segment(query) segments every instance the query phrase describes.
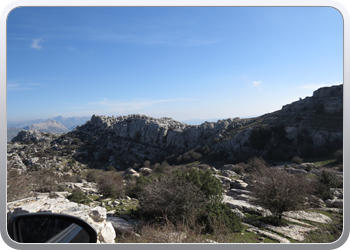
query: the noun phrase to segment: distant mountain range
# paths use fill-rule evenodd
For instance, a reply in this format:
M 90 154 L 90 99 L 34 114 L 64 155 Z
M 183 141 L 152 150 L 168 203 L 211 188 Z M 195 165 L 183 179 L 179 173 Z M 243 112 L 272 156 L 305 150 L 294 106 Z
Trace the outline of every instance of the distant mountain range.
M 34 130 L 42 132 L 59 133 L 65 133 L 71 130 L 67 128 L 67 127 L 60 123 L 52 119 L 50 119 L 45 122 L 30 125 L 23 128 L 25 130 L 29 130 L 33 131 Z
M 18 122 L 7 122 L 7 127 L 22 128 L 35 124 L 36 124 L 48 121 L 49 120 L 54 120 L 60 123 L 70 130 L 74 129 L 76 126 L 84 124 L 88 119 L 89 121 L 91 117 L 73 117 L 63 118 L 62 116 L 58 116 L 56 117 L 55 117 L 47 119 L 43 119 L 29 120 Z
M 41 132 L 58 133 L 65 133 L 73 130 L 76 126 L 81 125 L 86 123 L 86 121 L 90 120 L 90 117 L 72 117 L 64 118 L 60 116 L 47 119 L 43 119 L 29 120 L 18 122 L 7 122 L 7 142 L 11 141 L 11 139 L 17 135 L 20 130 L 36 130 Z

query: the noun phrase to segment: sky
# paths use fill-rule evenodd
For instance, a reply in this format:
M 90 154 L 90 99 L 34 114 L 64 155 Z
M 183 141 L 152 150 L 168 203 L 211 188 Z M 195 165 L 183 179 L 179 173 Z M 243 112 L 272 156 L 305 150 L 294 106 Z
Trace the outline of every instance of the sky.
M 343 18 L 336 9 L 329 7 L 21 7 L 10 12 L 7 21 L 7 121 L 20 121 L 34 119 L 44 119 L 61 115 L 65 117 L 98 115 L 115 116 L 134 114 L 143 114 L 157 118 L 168 117 L 181 121 L 196 119 L 214 119 L 256 116 L 279 110 L 284 105 L 309 96 L 320 87 L 343 84 Z

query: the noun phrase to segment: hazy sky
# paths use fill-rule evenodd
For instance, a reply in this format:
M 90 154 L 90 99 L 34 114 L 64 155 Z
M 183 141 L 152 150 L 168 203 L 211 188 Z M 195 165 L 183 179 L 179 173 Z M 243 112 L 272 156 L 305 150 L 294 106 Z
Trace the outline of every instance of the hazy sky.
M 325 7 L 135 7 L 96 7 L 22 7 L 14 10 L 8 15 L 7 30 L 7 117 L 9 121 L 55 117 L 59 115 L 63 117 L 101 115 L 125 115 L 138 113 L 156 117 L 171 117 L 177 120 L 223 118 L 260 115 L 280 109 L 286 104 L 311 95 L 319 87 L 343 83 L 343 18 L 336 9 Z

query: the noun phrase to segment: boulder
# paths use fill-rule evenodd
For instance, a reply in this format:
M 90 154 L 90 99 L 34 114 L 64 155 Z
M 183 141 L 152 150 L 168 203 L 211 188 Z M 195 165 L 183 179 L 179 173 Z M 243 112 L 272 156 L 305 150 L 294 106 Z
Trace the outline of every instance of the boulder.
M 233 171 L 229 170 L 221 170 L 222 175 L 230 178 L 231 177 L 238 177 L 239 175 Z
M 142 168 L 140 168 L 139 171 L 140 172 L 145 176 L 146 176 L 152 173 L 152 169 L 144 167 Z
M 330 208 L 334 207 L 339 208 L 343 208 L 343 199 L 337 199 L 337 198 L 332 200 L 330 199 L 326 200 L 325 203 L 327 206 L 328 207 L 332 207 Z
M 139 176 L 139 173 L 132 168 L 128 168 L 123 174 L 123 176 L 130 176 L 134 177 L 139 178 L 140 174 Z
M 99 192 L 98 193 L 97 183 L 89 182 L 85 182 L 87 181 L 80 183 L 68 182 L 60 183 L 63 185 L 68 188 L 73 189 L 77 189 L 82 191 L 87 194 L 93 194 L 97 195 Z
M 78 217 L 82 219 L 92 226 L 96 230 L 98 237 L 99 242 L 104 243 L 113 243 L 116 236 L 115 232 L 111 226 L 111 225 L 106 222 L 106 209 L 101 207 L 94 207 L 92 208 L 88 206 L 69 201 L 68 199 L 60 197 L 58 198 L 51 198 L 47 195 L 42 195 L 37 197 L 32 197 L 8 203 L 7 204 L 7 216 L 8 220 L 15 214 L 29 213 L 44 212 L 59 213 L 66 214 Z
M 234 180 L 236 181 L 231 181 L 230 183 L 230 187 L 234 189 L 246 189 L 248 185 L 247 183 L 246 183 L 242 180 Z
M 8 165 L 14 166 L 12 167 L 16 169 L 20 172 L 18 173 L 21 173 L 27 169 L 27 168 L 24 163 L 23 163 L 21 158 L 18 154 L 14 153 L 7 154 L 7 159 Z
M 134 225 L 130 223 L 126 220 L 120 217 L 107 217 L 107 222 L 110 222 L 115 230 L 115 232 L 120 233 L 125 233 L 130 232 L 134 230 Z

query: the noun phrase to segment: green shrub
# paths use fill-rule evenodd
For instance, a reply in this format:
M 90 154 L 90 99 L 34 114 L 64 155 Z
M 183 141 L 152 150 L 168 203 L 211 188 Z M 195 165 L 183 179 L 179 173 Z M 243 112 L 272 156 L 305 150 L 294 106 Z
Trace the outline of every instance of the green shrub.
M 110 166 L 107 167 L 107 171 L 114 171 L 117 169 L 115 167 L 110 165 Z
M 292 162 L 296 164 L 301 164 L 303 161 L 303 159 L 298 156 L 296 156 L 292 158 Z
M 229 233 L 238 232 L 242 231 L 242 226 L 240 218 L 225 204 L 219 201 L 214 201 L 216 202 L 211 202 L 207 203 L 205 208 L 205 212 L 199 219 L 199 223 L 204 226 L 204 233 L 213 233 L 217 224 L 225 227 Z
M 324 200 L 331 199 L 333 198 L 331 190 L 331 188 L 337 188 L 342 186 L 342 182 L 339 180 L 337 178 L 334 174 L 328 171 L 322 171 L 322 173 L 320 177 L 319 175 L 318 181 L 319 181 L 316 185 L 316 192 L 315 194 L 319 197 Z
M 213 175 L 209 170 L 204 171 L 197 168 L 193 168 L 188 169 L 184 168 L 174 170 L 171 174 L 153 174 L 146 177 L 142 176 L 137 180 L 132 191 L 141 201 L 138 212 L 143 218 L 150 219 L 158 219 L 162 222 L 172 223 L 176 225 L 183 223 L 187 226 L 204 225 L 206 232 L 213 232 L 215 228 L 218 224 L 223 225 L 230 231 L 239 231 L 241 228 L 240 220 L 229 208 L 221 202 L 223 189 L 220 180 Z
M 319 179 L 319 181 L 325 185 L 330 188 L 336 188 L 341 187 L 341 181 L 337 179 L 337 178 L 332 172 L 326 171 L 322 171 L 322 173 Z
M 87 204 L 91 201 L 88 197 L 83 191 L 76 189 L 75 188 L 69 196 L 67 196 L 67 199 L 73 202 L 79 203 L 82 204 Z
M 141 175 L 140 176 L 136 181 L 135 183 L 135 180 L 127 180 L 128 184 L 127 188 L 127 192 L 126 194 L 131 197 L 134 197 L 139 198 L 139 195 L 140 193 L 147 184 L 152 183 L 154 179 L 156 179 L 157 174 L 147 176 Z
M 169 222 L 175 224 L 185 223 L 187 225 L 194 225 L 199 214 L 203 212 L 205 201 L 205 197 L 202 191 L 192 183 L 187 182 L 179 177 L 173 175 L 171 176 L 161 176 L 146 184 L 142 188 L 142 190 L 137 194 L 141 201 L 138 212 L 144 217 L 151 219 L 161 220 L 161 222 Z
M 165 172 L 165 166 L 164 165 L 156 164 L 155 169 L 154 167 L 154 172 L 158 174 L 161 174 Z
M 223 191 L 224 191 L 222 186 L 220 180 L 213 175 L 210 170 L 204 171 L 200 169 L 194 168 L 192 168 L 188 170 L 178 170 L 174 171 L 175 174 L 182 179 L 188 182 L 192 183 L 196 186 L 202 191 L 203 191 L 206 196 L 208 199 L 213 197 L 220 196 L 220 198 Z

